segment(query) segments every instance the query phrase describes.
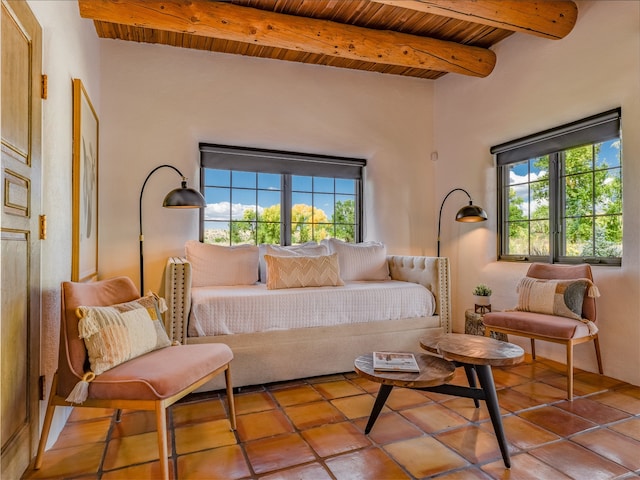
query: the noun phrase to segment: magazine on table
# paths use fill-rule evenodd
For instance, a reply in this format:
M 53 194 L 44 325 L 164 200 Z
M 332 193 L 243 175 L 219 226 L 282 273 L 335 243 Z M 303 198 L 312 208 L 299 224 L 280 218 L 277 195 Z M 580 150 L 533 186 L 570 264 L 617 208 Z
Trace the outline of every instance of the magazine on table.
M 373 352 L 373 362 L 374 370 L 385 371 L 420 372 L 415 356 L 411 353 L 388 352 Z

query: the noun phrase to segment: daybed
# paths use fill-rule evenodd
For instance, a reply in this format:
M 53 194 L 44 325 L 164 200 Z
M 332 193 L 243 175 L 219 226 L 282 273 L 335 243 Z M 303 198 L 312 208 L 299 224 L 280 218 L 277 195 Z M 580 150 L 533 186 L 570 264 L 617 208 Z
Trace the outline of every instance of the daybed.
M 348 265 L 340 264 L 345 279 L 343 286 L 271 289 L 261 282 L 236 286 L 194 286 L 194 276 L 199 275 L 201 284 L 216 283 L 215 280 L 203 280 L 202 275 L 210 275 L 210 267 L 205 271 L 198 256 L 170 257 L 166 267 L 165 294 L 168 308 L 165 319 L 166 329 L 172 340 L 187 344 L 219 342 L 227 344 L 235 355 L 232 363 L 233 383 L 236 387 L 352 371 L 354 359 L 361 354 L 375 350 L 420 351 L 419 338 L 430 330 L 451 331 L 448 259 L 444 258 L 415 256 L 387 256 L 384 249 L 383 261 L 388 280 L 366 281 L 352 281 Z M 414 296 L 410 289 L 419 289 L 415 284 L 425 286 L 432 303 L 426 316 L 406 316 L 406 304 L 411 304 Z M 231 304 L 208 306 L 207 299 L 211 297 L 234 297 Z M 223 389 L 224 384 L 216 378 L 201 390 Z M 234 276 L 227 257 L 217 256 L 218 263 Z M 317 316 L 335 320 L 334 324 L 315 326 Z M 259 331 L 246 330 L 246 324 L 254 325 L 253 320 L 257 321 Z M 239 313 L 241 327 L 229 326 Z M 361 315 L 373 298 L 372 313 Z M 318 307 L 315 300 L 319 296 L 324 307 Z M 404 287 L 410 288 L 409 293 L 401 293 Z M 289 326 L 281 324 L 282 316 Z M 398 308 L 386 304 L 399 303 Z M 244 333 L 230 333 L 232 329 Z

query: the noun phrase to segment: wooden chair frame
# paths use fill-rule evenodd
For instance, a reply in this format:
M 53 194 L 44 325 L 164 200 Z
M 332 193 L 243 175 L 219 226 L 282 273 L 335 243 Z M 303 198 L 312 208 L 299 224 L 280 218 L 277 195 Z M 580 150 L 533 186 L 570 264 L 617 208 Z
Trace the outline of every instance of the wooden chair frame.
M 120 410 L 124 409 L 154 411 L 156 419 L 158 447 L 161 473 L 162 478 L 168 480 L 169 474 L 167 429 L 166 414 L 168 408 L 187 395 L 191 393 L 224 371 L 226 383 L 226 389 L 229 412 L 229 418 L 232 430 L 236 430 L 236 416 L 232 385 L 229 365 L 228 364 L 212 372 L 187 388 L 172 396 L 161 400 L 120 400 L 114 399 L 108 400 L 88 399 L 81 405 L 75 405 L 71 404 L 56 394 L 57 384 L 57 372 L 54 377 L 37 453 L 34 469 L 41 469 L 42 459 L 56 407 L 61 406 L 109 408 Z

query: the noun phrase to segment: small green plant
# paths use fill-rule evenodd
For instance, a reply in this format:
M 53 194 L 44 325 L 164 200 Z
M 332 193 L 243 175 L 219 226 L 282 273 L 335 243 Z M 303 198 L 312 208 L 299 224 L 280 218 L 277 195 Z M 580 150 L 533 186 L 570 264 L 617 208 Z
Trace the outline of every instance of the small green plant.
M 473 293 L 473 295 L 478 296 L 491 296 L 492 292 L 491 288 L 488 286 L 484 284 L 479 284 L 474 288 Z

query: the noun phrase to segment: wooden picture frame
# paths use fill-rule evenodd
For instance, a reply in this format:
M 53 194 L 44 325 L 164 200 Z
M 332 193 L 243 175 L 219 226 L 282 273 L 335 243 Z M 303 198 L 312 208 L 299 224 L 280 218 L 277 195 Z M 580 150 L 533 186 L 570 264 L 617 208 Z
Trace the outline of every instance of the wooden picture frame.
M 99 120 L 83 85 L 80 79 L 73 79 L 73 122 L 72 205 L 73 209 L 72 234 L 72 271 L 71 280 L 82 282 L 96 280 L 98 275 L 98 168 Z

